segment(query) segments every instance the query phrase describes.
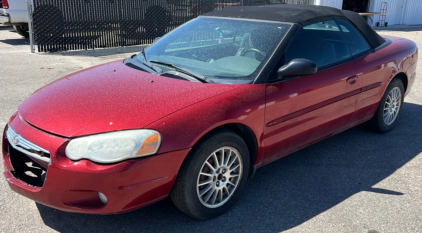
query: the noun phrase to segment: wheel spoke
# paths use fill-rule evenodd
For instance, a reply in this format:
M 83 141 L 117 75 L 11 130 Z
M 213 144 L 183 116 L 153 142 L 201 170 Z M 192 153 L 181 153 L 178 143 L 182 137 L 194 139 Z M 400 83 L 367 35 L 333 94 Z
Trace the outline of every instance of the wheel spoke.
M 216 189 L 213 187 L 211 191 L 210 190 L 206 196 L 205 195 L 204 201 L 205 203 L 208 202 L 212 195 L 215 193 Z
M 229 149 L 229 154 L 227 155 L 223 164 L 223 165 L 227 165 L 229 161 L 229 159 L 230 159 L 232 155 L 232 151 L 230 150 Z
M 227 187 L 226 186 L 223 188 L 227 194 L 228 196 L 230 193 Z
M 223 191 L 222 190 L 218 190 L 218 195 L 219 193 L 218 197 L 219 195 L 218 201 L 220 204 L 223 200 Z
M 217 157 L 215 153 L 213 153 L 212 158 L 213 156 L 214 163 L 216 166 L 217 169 L 220 165 Z
M 198 186 L 202 186 L 206 184 L 208 184 L 212 182 L 212 178 L 210 179 L 204 180 L 199 182 L 198 185 Z
M 386 111 L 385 111 L 383 115 L 384 117 L 385 118 L 389 112 L 388 110 Z
M 391 114 L 390 112 L 387 116 L 387 122 L 389 125 L 391 118 Z
M 234 171 L 236 169 L 241 165 L 237 163 L 237 164 L 234 165 L 234 168 L 230 168 L 229 167 L 230 171 Z
M 227 166 L 228 167 L 230 168 L 232 166 L 236 159 L 236 156 L 234 156 L 232 160 L 231 158 L 231 162 L 230 160 Z
M 391 93 L 387 96 L 386 103 L 390 104 L 391 100 L 391 95 L 390 97 Z
M 219 192 L 219 190 L 215 189 L 212 196 L 211 203 L 213 205 L 214 205 Z
M 239 174 L 230 174 L 231 179 L 232 178 L 237 177 L 239 177 Z
M 208 176 L 209 177 L 213 177 L 213 174 L 202 172 L 200 172 L 200 175 Z
M 224 165 L 225 151 L 223 148 L 221 151 L 220 161 L 219 165 L 221 166 Z
M 215 169 L 217 168 L 215 168 L 207 161 L 204 163 L 213 171 L 217 170 Z
M 202 196 L 206 193 L 212 188 L 213 188 L 213 185 L 211 184 L 209 185 L 203 189 L 201 190 L 200 191 L 200 196 Z

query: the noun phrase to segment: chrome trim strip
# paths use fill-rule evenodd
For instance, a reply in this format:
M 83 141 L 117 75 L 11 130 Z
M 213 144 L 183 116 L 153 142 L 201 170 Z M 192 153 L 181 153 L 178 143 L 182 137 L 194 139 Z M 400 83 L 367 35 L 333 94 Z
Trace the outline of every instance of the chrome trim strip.
M 10 126 L 7 126 L 6 135 L 10 145 L 15 149 L 21 152 L 38 160 L 45 161 L 43 162 L 50 163 L 50 158 L 42 157 L 39 155 L 26 150 L 32 150 L 45 153 L 50 154 L 50 152 L 36 145 L 25 139 L 14 131 L 13 130 Z

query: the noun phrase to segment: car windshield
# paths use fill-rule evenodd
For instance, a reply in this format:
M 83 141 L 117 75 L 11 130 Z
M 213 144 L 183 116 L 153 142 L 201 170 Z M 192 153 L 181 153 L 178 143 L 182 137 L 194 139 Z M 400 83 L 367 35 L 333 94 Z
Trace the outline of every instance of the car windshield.
M 223 83 L 251 83 L 255 79 L 257 75 L 287 32 L 291 25 L 283 23 L 264 21 L 256 21 L 236 19 L 205 17 L 199 17 L 179 27 L 154 43 L 136 58 L 164 69 L 174 69 L 170 64 L 178 67 L 197 75 L 204 77 L 206 82 Z

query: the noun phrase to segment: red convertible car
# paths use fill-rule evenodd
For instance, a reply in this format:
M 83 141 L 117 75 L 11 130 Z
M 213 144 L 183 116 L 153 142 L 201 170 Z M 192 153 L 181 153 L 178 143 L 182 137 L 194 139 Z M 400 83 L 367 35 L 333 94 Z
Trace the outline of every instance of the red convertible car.
M 4 175 L 13 191 L 48 206 L 70 212 L 101 214 L 121 213 L 147 205 L 169 196 L 180 210 L 193 218 L 208 219 L 224 213 L 235 203 L 255 169 L 311 144 L 364 122 L 380 132 L 387 132 L 395 126 L 401 113 L 404 96 L 409 93 L 414 82 L 418 50 L 414 42 L 396 37 L 381 37 L 356 13 L 321 6 L 287 5 L 234 7 L 208 13 L 184 24 L 161 38 L 140 53 L 124 60 L 106 64 L 68 75 L 40 89 L 22 103 L 5 127 L 2 148 L 5 170 Z

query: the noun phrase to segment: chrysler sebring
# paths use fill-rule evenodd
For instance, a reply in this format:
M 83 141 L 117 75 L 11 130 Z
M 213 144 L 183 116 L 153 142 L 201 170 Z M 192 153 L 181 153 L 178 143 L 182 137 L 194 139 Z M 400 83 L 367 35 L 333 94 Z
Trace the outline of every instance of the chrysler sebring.
M 176 206 L 187 215 L 199 219 L 208 219 L 225 213 L 238 199 L 248 180 L 258 168 L 304 147 L 364 122 L 377 131 L 383 133 L 391 130 L 399 120 L 405 95 L 409 93 L 414 82 L 418 50 L 414 42 L 401 38 L 378 35 L 359 14 L 328 7 L 297 5 L 272 5 L 268 6 L 233 7 L 205 14 L 180 26 L 130 58 L 94 67 L 68 75 L 49 84 L 34 93 L 19 106 L 6 125 L 2 139 L 2 150 L 5 169 L 4 175 L 11 189 L 37 202 L 63 211 L 98 214 L 122 213 L 139 208 L 170 196 Z

